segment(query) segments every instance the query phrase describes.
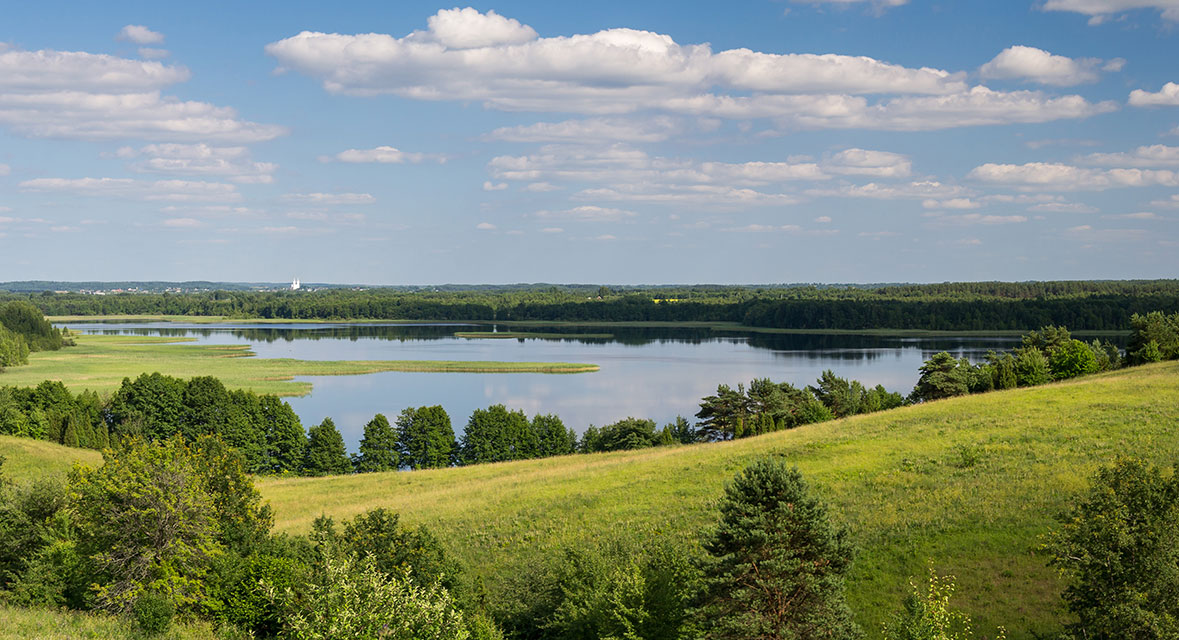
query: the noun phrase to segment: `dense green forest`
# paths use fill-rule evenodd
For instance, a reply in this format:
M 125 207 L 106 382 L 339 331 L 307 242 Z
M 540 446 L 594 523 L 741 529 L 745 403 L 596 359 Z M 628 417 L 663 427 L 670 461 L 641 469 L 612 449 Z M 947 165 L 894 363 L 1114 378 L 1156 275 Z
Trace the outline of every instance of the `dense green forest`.
M 29 353 L 34 351 L 57 350 L 72 343 L 62 332 L 46 320 L 38 308 L 23 300 L 14 300 L 0 305 L 0 371 L 9 366 L 15 366 L 27 363 Z
M 1129 316 L 1155 310 L 1179 312 L 1179 280 L 1097 281 L 947 283 L 926 285 L 746 287 L 728 286 L 639 287 L 565 286 L 405 290 L 401 289 L 327 290 L 282 292 L 226 291 L 186 294 L 142 294 L 6 293 L 0 299 L 29 301 L 47 315 L 184 315 L 271 319 L 440 320 L 583 322 L 734 322 L 756 327 L 811 329 L 1022 330 L 1048 325 L 1066 325 L 1075 330 L 1127 330 Z

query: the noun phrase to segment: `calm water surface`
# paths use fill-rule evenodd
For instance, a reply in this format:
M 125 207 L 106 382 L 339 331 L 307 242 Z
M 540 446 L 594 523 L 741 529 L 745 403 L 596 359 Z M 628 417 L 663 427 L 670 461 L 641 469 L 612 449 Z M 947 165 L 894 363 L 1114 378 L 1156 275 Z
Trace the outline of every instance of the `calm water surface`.
M 320 376 L 300 378 L 314 384 L 309 396 L 287 399 L 308 427 L 330 415 L 342 432 L 350 450 L 355 450 L 366 422 L 379 412 L 393 419 L 404 407 L 440 404 L 448 411 L 458 434 L 473 410 L 498 403 L 530 414 L 555 413 L 579 433 L 591 424 L 600 426 L 628 416 L 652 418 L 662 425 L 680 415 L 692 419 L 701 398 L 714 393 L 718 384 L 733 385 L 764 377 L 801 386 L 813 383 L 823 370 L 907 394 L 916 382 L 921 363 L 940 350 L 979 360 L 989 349 L 1006 350 L 1019 343 L 1016 337 L 918 338 L 713 332 L 705 329 L 594 328 L 585 331 L 613 333 L 613 339 L 467 339 L 453 334 L 474 329 L 462 324 L 240 324 L 194 325 L 171 323 L 96 323 L 68 325 L 71 329 L 88 333 L 191 337 L 204 344 L 248 344 L 258 357 L 315 360 L 479 360 L 595 363 L 601 367 L 599 372 L 561 375 L 387 372 L 356 376 Z M 565 327 L 529 329 L 548 332 L 576 332 Z

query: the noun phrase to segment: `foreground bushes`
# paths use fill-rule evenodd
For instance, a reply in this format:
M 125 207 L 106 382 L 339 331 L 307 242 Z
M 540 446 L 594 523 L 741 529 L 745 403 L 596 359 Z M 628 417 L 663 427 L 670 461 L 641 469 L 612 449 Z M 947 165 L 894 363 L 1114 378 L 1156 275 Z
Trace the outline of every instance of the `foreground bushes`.
M 404 530 L 395 516 L 380 509 L 357 517 L 338 531 L 331 519 L 318 520 L 312 537 L 271 537 L 271 515 L 246 475 L 242 457 L 218 438 L 202 437 L 191 443 L 177 436 L 157 443 L 131 439 L 104 453 L 104 464 L 97 468 L 76 467 L 67 486 L 47 482 L 19 488 L 0 481 L 0 599 L 25 606 L 44 606 L 106 611 L 135 621 L 145 631 L 156 633 L 168 627 L 174 617 L 211 620 L 264 637 L 301 638 L 468 638 L 477 626 L 479 638 L 496 638 L 495 626 L 476 613 L 468 624 L 457 601 L 461 575 L 426 529 Z

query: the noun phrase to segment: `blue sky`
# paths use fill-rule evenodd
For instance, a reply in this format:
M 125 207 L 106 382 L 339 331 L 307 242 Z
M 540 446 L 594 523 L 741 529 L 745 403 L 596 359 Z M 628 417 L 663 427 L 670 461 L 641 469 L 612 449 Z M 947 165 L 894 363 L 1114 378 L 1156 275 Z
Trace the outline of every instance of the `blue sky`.
M 1000 1 L 848 0 L 639 3 L 631 1 L 586 4 L 501 2 L 459 6 L 406 2 L 19 3 L 0 22 L 0 280 L 192 279 L 390 284 L 539 282 L 642 283 L 850 282 L 1175 277 L 1179 262 L 1179 0 L 1006 0 Z

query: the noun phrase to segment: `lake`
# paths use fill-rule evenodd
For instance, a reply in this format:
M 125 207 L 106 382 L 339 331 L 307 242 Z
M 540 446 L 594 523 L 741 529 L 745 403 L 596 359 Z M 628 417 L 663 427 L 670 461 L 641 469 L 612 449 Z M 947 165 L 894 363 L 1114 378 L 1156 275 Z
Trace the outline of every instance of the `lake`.
M 330 415 L 353 452 L 363 434 L 363 425 L 379 412 L 393 420 L 407 406 L 442 405 L 450 415 L 457 435 L 474 409 L 500 403 L 528 414 L 554 413 L 580 434 L 590 424 L 601 426 L 626 417 L 653 418 L 660 426 L 681 415 L 693 420 L 701 398 L 714 393 L 718 384 L 738 385 L 760 377 L 801 386 L 812 384 L 826 368 L 871 387 L 878 384 L 907 396 L 915 384 L 921 363 L 940 350 L 978 360 L 989 350 L 1007 350 L 1018 344 L 1017 336 L 929 338 L 874 336 L 773 334 L 688 328 L 645 328 L 615 327 L 581 330 L 612 334 L 611 338 L 566 338 L 488 339 L 456 337 L 455 332 L 489 329 L 454 323 L 392 324 L 203 324 L 121 323 L 68 323 L 69 329 L 86 333 L 189 337 L 206 344 L 246 344 L 261 358 L 292 358 L 308 360 L 470 360 L 580 362 L 600 365 L 598 372 L 577 374 L 493 374 L 388 372 L 354 376 L 321 376 L 301 378 L 314 384 L 310 395 L 286 399 L 308 428 Z M 570 334 L 579 330 L 566 327 L 529 327 L 527 331 Z

